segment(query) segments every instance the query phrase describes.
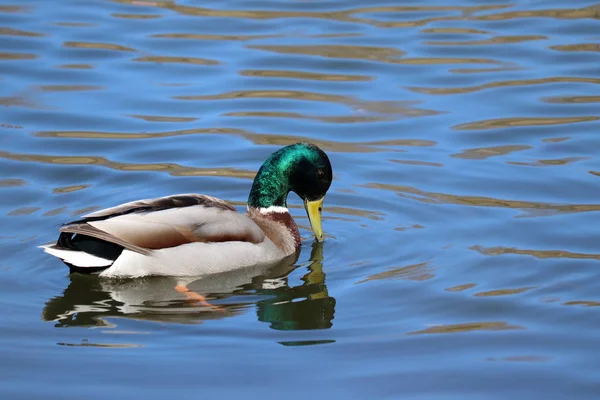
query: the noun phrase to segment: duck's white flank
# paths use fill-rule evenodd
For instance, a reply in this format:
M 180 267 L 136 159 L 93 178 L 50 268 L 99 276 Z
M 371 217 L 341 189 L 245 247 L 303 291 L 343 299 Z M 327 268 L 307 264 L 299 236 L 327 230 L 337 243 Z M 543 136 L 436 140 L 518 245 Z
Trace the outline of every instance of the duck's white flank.
M 289 211 L 287 207 L 277 206 L 270 206 L 265 208 L 263 207 L 259 208 L 259 212 L 262 214 L 277 213 L 289 213 Z

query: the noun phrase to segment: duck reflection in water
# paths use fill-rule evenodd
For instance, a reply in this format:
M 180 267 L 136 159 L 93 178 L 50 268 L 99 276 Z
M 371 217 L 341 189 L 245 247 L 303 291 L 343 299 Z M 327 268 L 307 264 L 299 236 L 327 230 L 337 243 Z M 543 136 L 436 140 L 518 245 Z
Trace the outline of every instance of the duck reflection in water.
M 271 328 L 281 330 L 330 329 L 334 317 L 335 299 L 329 296 L 323 271 L 323 243 L 313 242 L 308 272 L 302 279 L 304 284 L 290 288 L 288 276 L 297 266 L 299 252 L 275 264 L 259 266 L 197 278 L 151 277 L 136 279 L 105 279 L 93 275 L 71 274 L 69 284 L 61 296 L 54 297 L 46 303 L 42 313 L 43 321 L 56 321 L 56 327 L 85 326 L 108 326 L 113 324 L 106 321 L 106 317 L 115 317 L 173 323 L 201 323 L 206 320 L 227 318 L 244 313 L 249 307 L 255 304 L 259 321 L 270 323 Z M 173 292 L 173 286 L 186 287 L 187 291 Z

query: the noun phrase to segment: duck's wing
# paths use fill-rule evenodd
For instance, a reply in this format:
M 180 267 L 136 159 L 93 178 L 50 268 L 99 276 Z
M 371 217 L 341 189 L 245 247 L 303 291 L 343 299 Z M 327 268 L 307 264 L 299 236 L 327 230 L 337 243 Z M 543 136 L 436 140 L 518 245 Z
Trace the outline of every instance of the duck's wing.
M 216 242 L 237 241 L 260 243 L 266 238 L 264 232 L 246 215 L 237 212 L 234 207 L 222 200 L 209 196 L 197 194 L 182 194 L 159 198 L 135 201 L 85 215 L 83 219 L 69 223 L 61 228 L 61 233 L 84 235 L 102 240 L 141 254 L 148 254 L 154 249 L 162 249 L 195 242 Z
M 236 211 L 235 208 L 225 201 L 211 196 L 199 194 L 190 193 L 186 194 L 180 194 L 157 198 L 138 200 L 126 203 L 113 207 L 100 210 L 84 215 L 83 219 L 87 220 L 96 219 L 104 219 L 126 214 L 148 211 L 157 211 L 180 208 L 198 205 L 219 209 L 232 211 Z

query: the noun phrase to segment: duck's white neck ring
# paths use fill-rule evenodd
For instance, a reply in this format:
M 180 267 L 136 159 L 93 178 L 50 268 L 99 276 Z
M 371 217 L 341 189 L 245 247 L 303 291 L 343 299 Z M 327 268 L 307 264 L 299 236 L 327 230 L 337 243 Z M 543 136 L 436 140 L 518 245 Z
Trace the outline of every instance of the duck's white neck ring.
M 289 211 L 287 207 L 277 206 L 271 206 L 267 207 L 262 207 L 258 208 L 258 210 L 261 214 L 280 213 L 289 213 Z

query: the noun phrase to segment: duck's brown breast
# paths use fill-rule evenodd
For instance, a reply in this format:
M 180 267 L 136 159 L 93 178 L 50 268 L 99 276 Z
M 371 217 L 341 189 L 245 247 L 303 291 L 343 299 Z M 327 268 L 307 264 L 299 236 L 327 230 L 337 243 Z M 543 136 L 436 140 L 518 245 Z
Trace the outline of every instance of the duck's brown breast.
M 297 224 L 289 212 L 285 211 L 266 212 L 256 209 L 249 209 L 247 214 L 263 231 L 268 238 L 285 254 L 288 255 L 293 253 L 300 248 L 301 240 Z

